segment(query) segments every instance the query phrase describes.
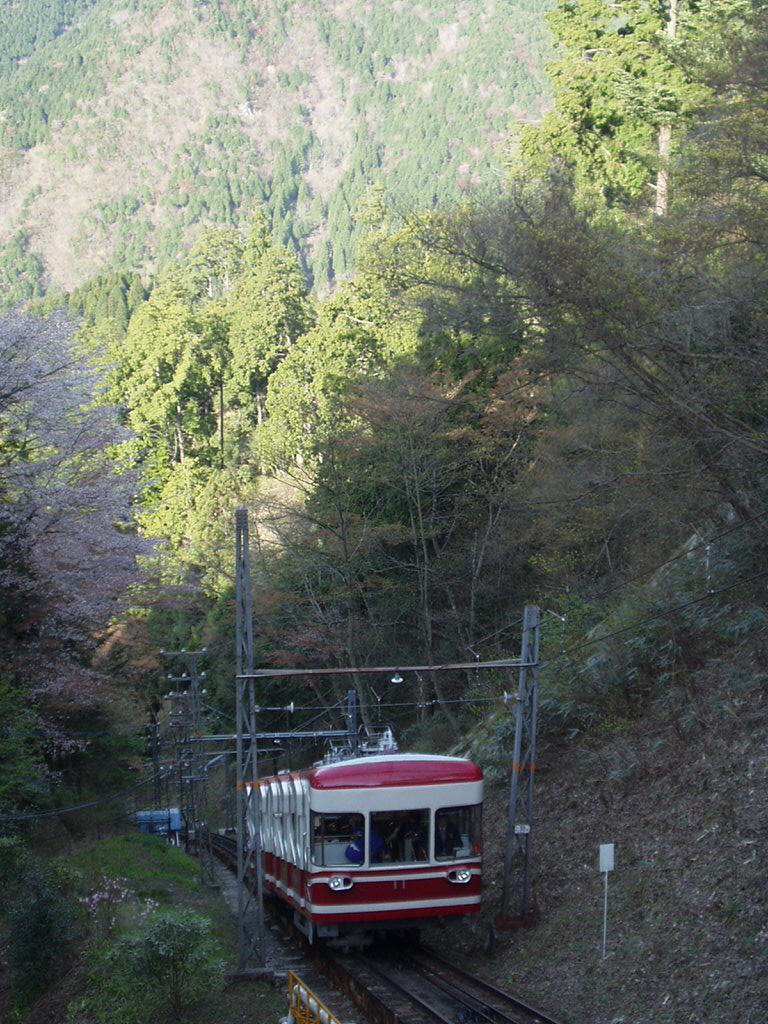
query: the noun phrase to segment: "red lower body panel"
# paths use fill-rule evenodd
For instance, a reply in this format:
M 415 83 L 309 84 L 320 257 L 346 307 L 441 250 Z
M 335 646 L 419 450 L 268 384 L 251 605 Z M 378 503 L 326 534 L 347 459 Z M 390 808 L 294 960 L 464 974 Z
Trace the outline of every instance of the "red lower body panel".
M 401 920 L 405 921 L 471 914 L 479 911 L 481 898 L 481 866 L 479 861 L 414 867 L 394 866 L 378 870 L 356 868 L 307 872 L 272 854 L 265 853 L 265 886 L 306 918 L 317 924 L 360 924 Z M 327 884 L 335 876 L 353 882 L 350 888 L 335 891 Z M 456 876 L 457 871 L 471 873 L 466 882 L 451 881 L 449 876 Z

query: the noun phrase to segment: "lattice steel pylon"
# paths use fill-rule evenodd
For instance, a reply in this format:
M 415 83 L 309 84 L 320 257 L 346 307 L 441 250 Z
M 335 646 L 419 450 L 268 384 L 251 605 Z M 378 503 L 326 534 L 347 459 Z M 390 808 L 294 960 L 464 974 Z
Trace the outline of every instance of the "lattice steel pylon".
M 208 818 L 207 770 L 206 766 L 202 716 L 202 694 L 201 684 L 206 674 L 199 671 L 199 662 L 207 655 L 207 649 L 197 650 L 162 651 L 162 655 L 184 662 L 185 670 L 181 676 L 168 675 L 167 679 L 177 684 L 184 684 L 185 688 L 168 694 L 168 698 L 173 698 L 177 704 L 178 750 L 180 781 L 180 806 L 185 827 L 185 846 L 189 844 L 190 833 L 193 834 L 199 860 L 201 880 L 204 884 L 214 884 L 213 855 L 210 840 L 210 828 Z
M 531 890 L 532 835 L 534 822 L 533 801 L 535 771 L 538 692 L 540 610 L 537 606 L 527 605 L 524 610 L 523 629 L 518 683 L 515 736 L 509 800 L 508 822 L 501 907 L 497 923 L 502 927 L 509 922 L 509 904 L 513 888 L 519 899 L 517 911 L 521 920 L 530 919 L 532 911 Z M 513 871 L 516 867 L 516 878 L 513 886 Z
M 189 784 L 195 827 L 195 836 L 202 883 L 212 885 L 214 882 L 213 854 L 210 837 L 210 824 L 208 820 L 208 793 L 206 760 L 202 716 L 202 696 L 201 683 L 206 673 L 199 673 L 198 660 L 207 654 L 205 647 L 202 651 L 184 652 L 189 678 L 188 700 L 190 765 Z
M 265 956 L 260 815 L 258 791 L 249 784 L 258 778 L 257 723 L 257 708 L 254 678 L 241 678 L 253 672 L 254 664 L 248 516 L 246 508 L 236 510 L 236 783 L 237 791 L 236 814 L 237 846 L 238 940 L 237 969 L 243 972 L 257 951 L 262 964 Z M 254 896 L 246 881 L 250 868 L 256 879 L 256 905 L 257 927 L 255 937 L 248 936 L 247 920 Z M 253 826 L 252 834 L 247 827 L 249 820 Z

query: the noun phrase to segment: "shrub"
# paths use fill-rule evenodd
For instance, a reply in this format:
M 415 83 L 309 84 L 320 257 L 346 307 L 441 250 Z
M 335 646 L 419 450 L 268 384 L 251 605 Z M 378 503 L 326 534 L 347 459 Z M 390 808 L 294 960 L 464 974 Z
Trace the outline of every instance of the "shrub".
M 123 956 L 128 970 L 143 978 L 152 978 L 164 989 L 172 1009 L 177 1014 L 194 999 L 221 983 L 223 975 L 223 963 L 219 957 L 219 949 L 211 937 L 211 925 L 207 919 L 189 911 L 161 912 L 150 919 L 141 934 L 125 939 L 118 951 L 118 956 Z
M 53 878 L 41 872 L 30 874 L 25 878 L 23 893 L 7 913 L 7 948 L 15 992 L 23 1000 L 29 1000 L 47 987 L 70 951 L 75 937 L 73 924 L 76 912 L 73 906 L 59 890 Z

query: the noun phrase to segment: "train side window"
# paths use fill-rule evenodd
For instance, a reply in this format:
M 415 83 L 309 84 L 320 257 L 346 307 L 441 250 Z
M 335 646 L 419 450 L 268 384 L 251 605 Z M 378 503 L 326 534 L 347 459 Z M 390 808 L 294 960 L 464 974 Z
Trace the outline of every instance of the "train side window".
M 363 862 L 363 841 L 365 826 L 364 815 L 357 813 L 338 813 L 334 814 L 313 812 L 311 821 L 312 835 L 312 863 L 321 866 L 346 866 Z
M 439 808 L 435 813 L 435 860 L 454 860 L 463 859 L 479 855 L 481 851 L 481 805 Z
M 261 839 L 262 849 L 269 852 L 273 852 L 270 810 L 269 788 L 265 785 L 261 785 L 258 790 L 258 795 L 260 815 Z
M 273 779 L 270 783 L 272 812 L 272 831 L 274 846 L 274 853 L 278 858 L 285 859 L 282 831 L 282 808 L 281 793 L 279 783 Z
M 303 869 L 307 869 L 308 803 L 307 798 L 308 794 L 301 779 L 295 778 L 294 783 L 296 814 L 296 841 L 298 853 L 298 866 Z
M 370 851 L 370 859 L 372 863 L 382 862 L 405 863 L 428 860 L 429 846 L 429 823 L 430 813 L 428 809 L 374 812 L 371 814 Z
M 291 778 L 284 778 L 280 780 L 283 805 L 283 842 L 285 853 L 285 859 L 296 865 L 298 852 L 296 842 L 295 811 L 296 813 L 295 794 Z

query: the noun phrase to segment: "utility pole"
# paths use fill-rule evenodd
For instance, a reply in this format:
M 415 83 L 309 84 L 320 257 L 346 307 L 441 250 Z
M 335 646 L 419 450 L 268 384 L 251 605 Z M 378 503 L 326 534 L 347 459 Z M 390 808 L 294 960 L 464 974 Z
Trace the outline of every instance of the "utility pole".
M 535 770 L 538 692 L 540 610 L 537 606 L 525 606 L 519 672 L 518 691 L 516 697 L 516 725 L 510 791 L 501 912 L 495 923 L 502 929 L 516 923 L 530 923 L 532 910 L 530 877 L 533 818 L 533 793 Z M 509 917 L 509 907 L 513 885 L 513 867 L 517 852 L 517 870 L 514 887 L 518 900 L 518 919 Z
M 164 656 L 181 659 L 186 669 L 181 676 L 168 675 L 169 681 L 178 684 L 186 684 L 186 689 L 172 692 L 169 696 L 178 700 L 180 716 L 179 721 L 180 745 L 179 750 L 180 772 L 181 807 L 188 844 L 190 831 L 194 833 L 200 866 L 201 880 L 204 884 L 214 884 L 213 858 L 208 819 L 208 799 L 202 721 L 202 696 L 207 692 L 200 688 L 206 674 L 199 669 L 200 662 L 207 654 L 207 648 L 201 650 L 161 652 Z
M 182 827 L 184 831 L 184 845 L 186 850 L 189 844 L 188 823 L 183 811 L 186 802 L 185 798 L 184 775 L 184 752 L 186 748 L 186 715 L 180 704 L 183 697 L 182 692 L 172 691 L 166 695 L 166 699 L 172 702 L 168 717 L 174 750 L 174 760 L 176 767 L 178 790 L 178 804 Z
M 502 909 L 497 921 L 500 928 L 511 923 L 508 913 L 515 845 L 521 860 L 517 887 L 522 919 L 531 919 L 530 879 L 538 688 L 540 608 L 526 605 L 520 658 L 439 664 L 320 668 L 254 668 L 247 512 L 240 508 L 236 515 L 236 643 L 237 665 L 236 696 L 236 736 L 226 734 L 206 736 L 206 741 L 227 743 L 236 738 L 237 776 L 238 898 L 238 970 L 244 971 L 255 946 L 247 941 L 245 918 L 251 895 L 245 881 L 250 868 L 256 877 L 259 918 L 259 936 L 263 936 L 262 876 L 259 793 L 257 740 L 341 738 L 353 752 L 358 752 L 356 691 L 349 691 L 344 702 L 345 729 L 257 733 L 255 683 L 268 680 L 367 674 L 390 676 L 408 673 L 443 672 L 519 669 L 516 725 Z
M 525 606 L 521 654 L 520 658 L 427 665 L 380 665 L 360 667 L 341 666 L 334 668 L 262 668 L 244 673 L 238 672 L 238 685 L 248 682 L 366 674 L 402 677 L 405 673 L 413 673 L 418 680 L 423 672 L 476 672 L 519 669 L 518 691 L 514 698 L 517 706 L 515 740 L 510 798 L 509 821 L 501 915 L 496 919 L 499 927 L 510 927 L 512 920 L 508 915 L 515 848 L 519 850 L 521 864 L 515 891 L 519 892 L 522 919 L 531 919 L 530 875 L 531 871 L 531 836 L 533 820 L 533 785 L 535 765 L 539 654 L 540 609 L 535 606 Z M 344 706 L 346 729 L 322 732 L 258 733 L 258 739 L 267 740 L 288 737 L 299 739 L 339 738 L 346 741 L 346 749 L 360 750 L 356 739 L 351 736 L 356 725 L 356 705 L 353 701 L 352 693 L 348 693 Z M 243 743 L 246 738 L 245 725 L 238 727 L 238 743 Z M 233 737 L 224 735 L 207 737 L 210 741 L 226 742 Z M 248 737 L 252 742 L 256 734 L 252 732 Z
M 230 756 L 223 761 L 223 770 L 222 781 L 223 789 L 221 798 L 221 802 L 224 812 L 225 829 L 233 829 L 235 825 L 234 794 L 235 788 L 233 784 L 232 771 L 232 762 Z
M 152 762 L 153 780 L 153 805 L 156 810 L 162 808 L 162 795 L 161 780 L 159 760 L 159 729 L 156 716 L 153 710 L 152 715 L 152 719 L 148 728 L 150 748 L 150 754 Z
M 350 689 L 347 693 L 347 698 L 345 716 L 347 724 L 347 741 L 351 754 L 355 755 L 359 754 L 358 722 L 358 714 L 357 693 L 355 689 Z
M 265 933 L 263 899 L 263 870 L 261 847 L 260 793 L 254 783 L 258 779 L 257 710 L 254 677 L 253 626 L 249 548 L 248 510 L 241 508 L 236 511 L 236 745 L 237 794 L 236 815 L 237 843 L 238 929 L 238 970 L 244 972 L 257 944 L 262 964 L 265 956 Z M 246 919 L 253 895 L 245 884 L 249 868 L 255 868 L 257 931 L 255 942 L 247 936 Z

